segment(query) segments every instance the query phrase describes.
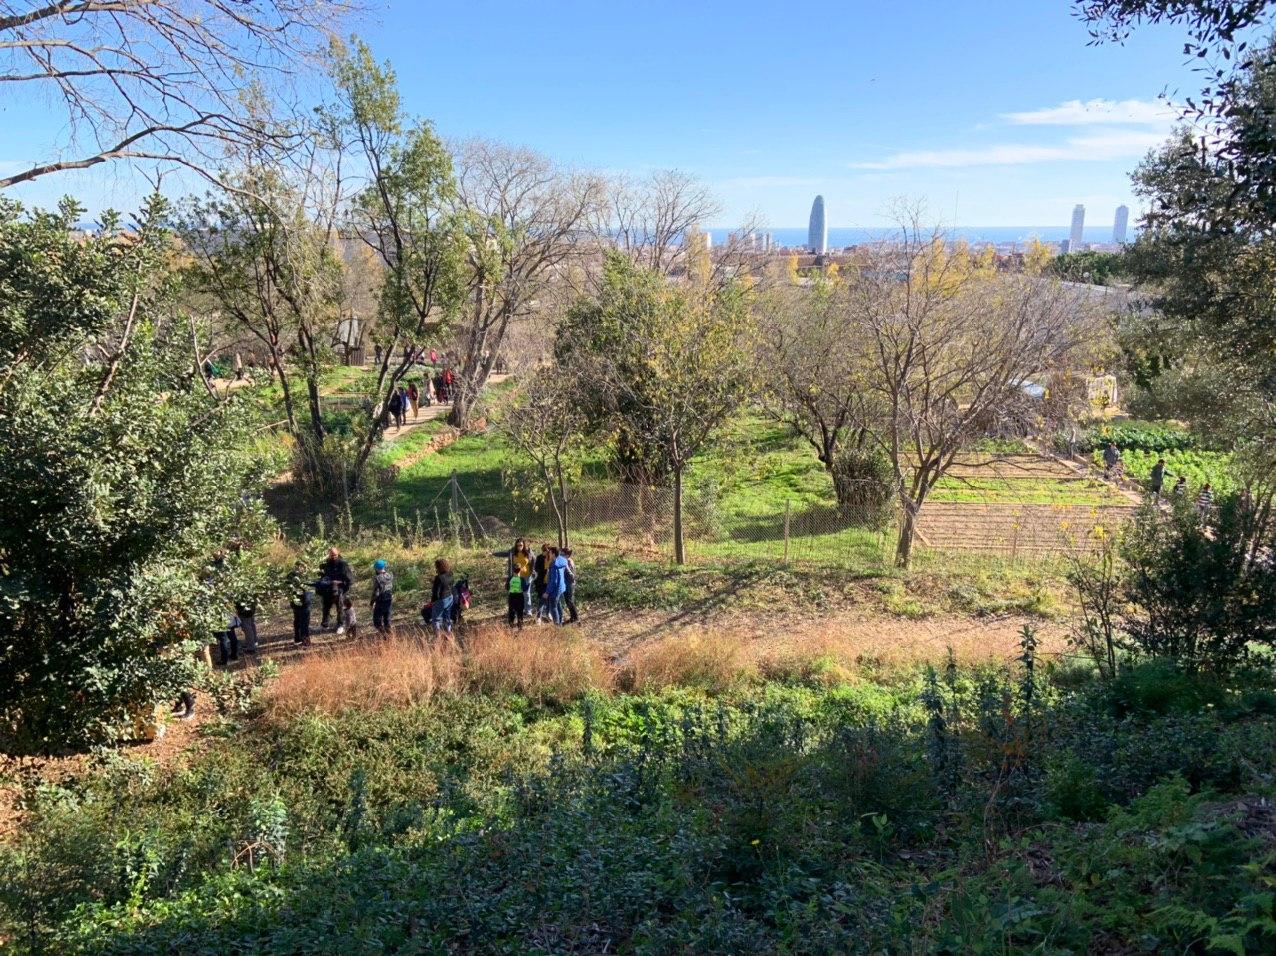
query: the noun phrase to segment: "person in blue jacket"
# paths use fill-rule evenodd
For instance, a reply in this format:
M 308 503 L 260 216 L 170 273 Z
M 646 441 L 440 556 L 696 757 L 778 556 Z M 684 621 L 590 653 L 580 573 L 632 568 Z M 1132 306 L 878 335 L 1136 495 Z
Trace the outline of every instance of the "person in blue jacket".
M 568 562 L 557 547 L 551 547 L 546 586 L 546 590 L 543 597 L 553 623 L 560 626 L 563 624 L 562 611 L 562 600 L 567 588 L 567 582 Z

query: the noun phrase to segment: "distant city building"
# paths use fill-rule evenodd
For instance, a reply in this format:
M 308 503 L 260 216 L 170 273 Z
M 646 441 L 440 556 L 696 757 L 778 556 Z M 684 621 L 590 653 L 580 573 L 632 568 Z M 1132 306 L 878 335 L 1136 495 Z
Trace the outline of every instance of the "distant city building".
M 1119 244 L 1124 244 L 1127 240 L 1127 236 L 1129 212 L 1128 206 L 1121 205 L 1116 208 L 1113 235 L 1113 242 Z
M 1069 240 L 1069 252 L 1081 251 L 1084 243 L 1084 231 L 1085 209 L 1084 204 L 1077 204 L 1073 210 Z
M 816 195 L 811 210 L 808 237 L 808 247 L 813 254 L 820 255 L 826 255 L 828 248 L 828 233 L 824 201 L 822 195 Z
M 1064 239 L 1059 241 L 1058 245 L 1060 254 L 1068 254 L 1071 250 L 1071 239 Z

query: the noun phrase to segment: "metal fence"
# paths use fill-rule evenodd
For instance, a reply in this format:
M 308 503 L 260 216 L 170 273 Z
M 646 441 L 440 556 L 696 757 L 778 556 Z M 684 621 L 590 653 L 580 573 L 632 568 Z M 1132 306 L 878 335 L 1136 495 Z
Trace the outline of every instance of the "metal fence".
M 781 500 L 760 485 L 756 504 L 736 489 L 728 510 L 711 488 L 692 489 L 683 494 L 683 547 L 688 561 L 705 564 L 744 559 L 843 565 L 867 565 L 892 560 L 899 528 L 899 507 L 866 485 L 860 495 L 852 488 L 848 505 L 813 503 L 799 499 Z M 927 502 L 916 524 L 915 554 L 974 553 L 1033 560 L 1094 550 L 1132 515 L 1133 505 L 1078 505 L 1024 504 L 975 499 Z M 569 488 L 567 495 L 568 537 L 572 545 L 669 561 L 674 555 L 674 494 L 671 488 L 597 483 Z M 513 536 L 524 536 L 536 543 L 558 541 L 558 524 L 551 506 L 510 496 L 497 503 L 489 496 L 472 504 L 462 482 L 452 480 L 430 504 L 429 522 L 434 535 L 483 545 L 507 543 Z

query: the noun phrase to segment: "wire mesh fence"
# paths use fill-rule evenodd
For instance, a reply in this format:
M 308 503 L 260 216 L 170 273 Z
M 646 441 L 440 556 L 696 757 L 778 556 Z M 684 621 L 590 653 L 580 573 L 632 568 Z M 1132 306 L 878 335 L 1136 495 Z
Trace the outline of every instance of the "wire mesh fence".
M 893 560 L 900 524 L 899 505 L 866 486 L 860 493 L 851 487 L 843 505 L 777 498 L 772 494 L 718 496 L 711 487 L 687 490 L 682 507 L 684 553 L 689 562 L 707 564 L 745 559 L 864 566 Z M 984 500 L 976 495 L 961 501 L 926 502 L 916 522 L 915 554 L 973 553 L 1031 560 L 1075 554 L 1098 548 L 1106 536 L 1115 533 L 1134 511 L 1134 504 L 1083 505 L 1006 502 L 1001 492 Z M 675 502 L 672 488 L 594 483 L 568 487 L 565 497 L 566 538 L 573 546 L 669 561 L 675 556 Z M 473 506 L 462 483 L 453 478 L 429 504 L 423 519 L 437 538 L 476 545 L 505 544 L 516 535 L 551 544 L 560 538 L 559 516 L 552 504 L 509 495 L 498 503 L 489 496 Z

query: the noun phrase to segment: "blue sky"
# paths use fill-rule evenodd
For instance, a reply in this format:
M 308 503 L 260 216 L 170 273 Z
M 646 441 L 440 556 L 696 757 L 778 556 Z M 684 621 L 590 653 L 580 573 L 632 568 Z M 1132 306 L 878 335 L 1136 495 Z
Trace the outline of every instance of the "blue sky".
M 929 0 L 784 3 L 651 0 L 626 4 L 557 0 L 447 4 L 392 0 L 357 26 L 379 56 L 394 63 L 408 110 L 432 118 L 446 137 L 481 135 L 536 148 L 569 165 L 636 172 L 675 167 L 702 177 L 719 195 L 724 210 L 713 225 L 728 226 L 755 212 L 774 228 L 803 225 L 815 192 L 825 195 L 831 225 L 879 225 L 896 197 L 924 201 L 934 218 L 955 225 L 1046 225 L 1067 223 L 1074 202 L 1084 202 L 1097 225 L 1122 201 L 1134 207 L 1127 174 L 1148 148 L 1165 137 L 1173 119 L 1158 93 L 1189 95 L 1200 84 L 1182 61 L 1182 34 L 1173 28 L 1144 29 L 1123 46 L 1092 46 L 1066 0 Z M 20 197 L 39 203 L 73 190 L 96 208 L 109 201 L 126 204 L 138 188 L 131 176 L 117 170 L 54 178 L 17 190 Z M 57 134 L 40 105 L 0 98 L 0 162 L 8 166 Z

